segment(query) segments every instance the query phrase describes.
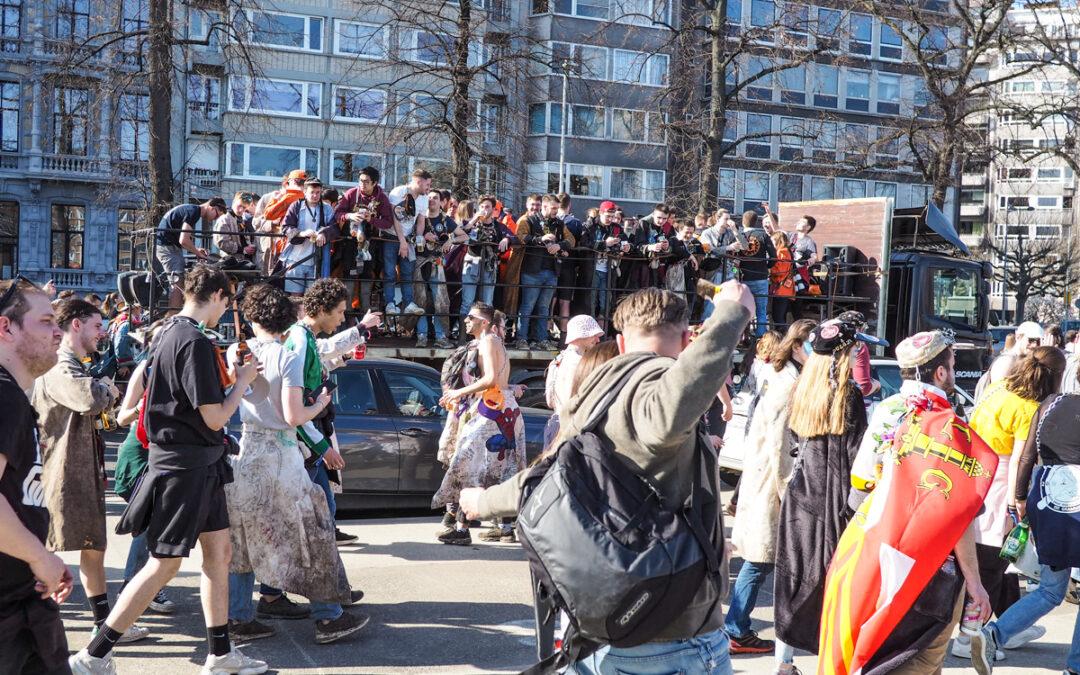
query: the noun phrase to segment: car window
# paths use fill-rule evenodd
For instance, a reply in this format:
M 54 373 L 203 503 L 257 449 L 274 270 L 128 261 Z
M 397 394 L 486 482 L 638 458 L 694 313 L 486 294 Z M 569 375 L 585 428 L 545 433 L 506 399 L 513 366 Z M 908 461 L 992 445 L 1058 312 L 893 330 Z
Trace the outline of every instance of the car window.
M 334 393 L 334 403 L 338 411 L 343 414 L 366 415 L 377 414 L 379 411 L 370 375 L 367 370 L 349 370 L 335 373 L 338 386 Z
M 881 388 L 867 399 L 878 402 L 899 392 L 901 385 L 901 381 L 900 372 L 898 366 L 890 364 L 872 364 L 872 368 L 871 377 L 881 383 Z
M 427 417 L 442 414 L 438 404 L 441 391 L 441 386 L 438 379 L 401 371 L 388 370 L 382 372 L 398 412 L 403 415 Z

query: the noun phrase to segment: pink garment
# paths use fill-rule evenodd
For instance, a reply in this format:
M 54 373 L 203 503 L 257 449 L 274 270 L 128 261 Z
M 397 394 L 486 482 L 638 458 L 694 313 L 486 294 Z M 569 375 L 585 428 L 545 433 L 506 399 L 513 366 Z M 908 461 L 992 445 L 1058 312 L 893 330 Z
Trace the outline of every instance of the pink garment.
M 855 361 L 853 367 L 853 377 L 860 391 L 863 396 L 869 396 L 875 389 L 873 380 L 871 374 L 870 352 L 866 345 L 861 343 L 856 346 L 855 353 Z

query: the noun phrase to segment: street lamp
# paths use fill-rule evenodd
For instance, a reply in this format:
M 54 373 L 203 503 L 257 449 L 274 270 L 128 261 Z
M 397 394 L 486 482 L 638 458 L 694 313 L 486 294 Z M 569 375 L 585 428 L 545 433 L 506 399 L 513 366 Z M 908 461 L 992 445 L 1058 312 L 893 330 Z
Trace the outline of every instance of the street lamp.
M 560 144 L 559 167 L 559 193 L 568 192 L 564 187 L 566 179 L 565 156 L 566 137 L 568 130 L 569 120 L 567 112 L 568 104 L 568 82 L 570 73 L 577 71 L 577 63 L 572 59 L 563 59 L 559 64 L 562 80 L 561 105 Z

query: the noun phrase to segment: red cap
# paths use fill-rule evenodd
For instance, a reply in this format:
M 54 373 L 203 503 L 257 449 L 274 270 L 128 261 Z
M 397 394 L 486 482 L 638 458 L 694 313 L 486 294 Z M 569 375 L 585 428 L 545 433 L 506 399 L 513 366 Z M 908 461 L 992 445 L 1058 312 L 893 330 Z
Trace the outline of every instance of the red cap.
M 601 212 L 614 211 L 618 211 L 618 206 L 614 202 L 610 201 L 604 201 L 599 205 L 599 209 Z
M 289 173 L 285 176 L 285 181 L 294 180 L 298 180 L 303 181 L 307 179 L 307 175 L 305 170 L 300 169 L 289 171 Z

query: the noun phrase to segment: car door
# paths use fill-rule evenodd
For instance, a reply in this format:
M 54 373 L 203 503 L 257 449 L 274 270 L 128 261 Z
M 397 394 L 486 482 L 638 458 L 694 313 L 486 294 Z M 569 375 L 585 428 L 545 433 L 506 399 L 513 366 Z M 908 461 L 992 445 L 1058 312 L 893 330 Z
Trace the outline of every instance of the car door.
M 343 474 L 343 492 L 393 492 L 398 489 L 399 457 L 398 431 L 392 411 L 380 405 L 380 401 L 371 369 L 363 367 L 354 367 L 335 371 L 334 376 L 338 386 L 334 393 L 336 412 L 335 427 L 340 449 L 345 463 Z
M 420 369 L 389 368 L 380 370 L 379 374 L 386 386 L 396 413 L 395 420 L 397 427 L 400 455 L 399 489 L 403 492 L 419 492 L 434 493 L 440 485 L 444 472 L 436 457 L 440 435 L 445 421 L 445 412 L 438 404 L 442 388 L 437 376 Z

